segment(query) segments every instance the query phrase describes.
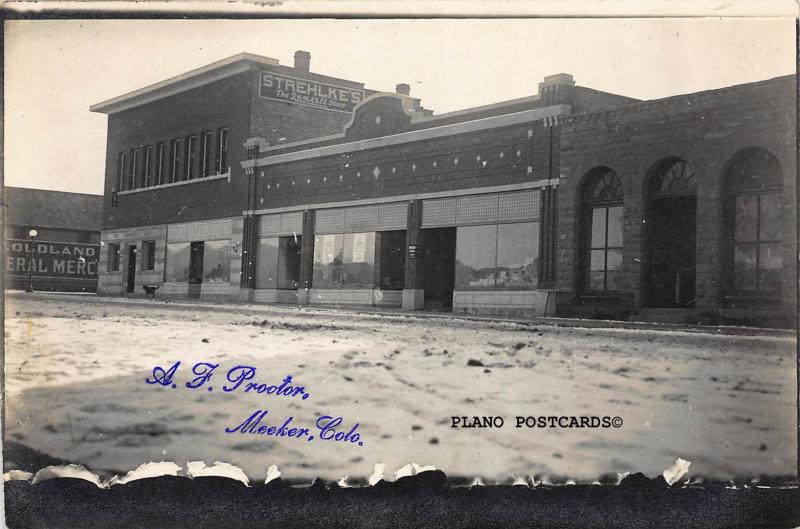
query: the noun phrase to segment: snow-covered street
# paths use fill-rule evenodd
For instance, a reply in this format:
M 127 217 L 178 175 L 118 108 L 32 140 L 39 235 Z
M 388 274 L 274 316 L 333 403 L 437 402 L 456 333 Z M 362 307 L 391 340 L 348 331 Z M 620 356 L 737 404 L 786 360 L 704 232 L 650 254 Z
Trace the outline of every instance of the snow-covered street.
M 756 337 L 664 331 L 536 326 L 507 322 L 472 321 L 451 317 L 425 318 L 396 313 L 376 314 L 255 305 L 227 305 L 100 298 L 90 296 L 11 293 L 6 296 L 6 439 L 84 465 L 98 473 L 123 472 L 151 460 L 228 462 L 242 467 L 251 479 L 263 480 L 269 466 L 275 464 L 287 479 L 369 477 L 375 463 L 386 463 L 387 474 L 410 461 L 441 468 L 451 476 L 479 476 L 500 481 L 512 476 L 546 475 L 590 480 L 604 474 L 632 471 L 658 475 L 679 456 L 692 462 L 690 474 L 720 478 L 791 475 L 795 466 L 795 339 L 782 333 Z M 294 426 L 314 429 L 319 416 L 342 417 L 341 431 L 347 433 L 356 422 L 363 447 L 354 442 L 224 432 L 241 424 L 258 410 L 269 410 L 262 424 L 280 426 L 290 416 Z M 223 391 L 229 370 L 238 366 L 256 367 L 252 382 L 278 386 L 288 375 L 311 396 L 305 399 L 244 390 Z M 619 416 L 624 422 L 620 428 L 515 428 L 515 416 Z M 503 428 L 451 428 L 451 416 L 503 416 Z M 211 379 L 195 390 L 185 387 L 197 362 L 220 364 Z M 179 361 L 174 387 L 147 383 L 157 365 L 165 370 Z

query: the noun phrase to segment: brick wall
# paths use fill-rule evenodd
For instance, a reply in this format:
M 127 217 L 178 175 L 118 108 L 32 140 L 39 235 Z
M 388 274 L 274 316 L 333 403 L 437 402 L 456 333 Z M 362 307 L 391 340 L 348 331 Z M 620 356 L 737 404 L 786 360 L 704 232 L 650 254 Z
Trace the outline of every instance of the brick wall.
M 794 76 L 648 102 L 616 110 L 579 115 L 568 118 L 562 126 L 560 136 L 560 166 L 558 246 L 558 289 L 568 292 L 575 292 L 578 191 L 584 175 L 595 166 L 606 166 L 615 170 L 624 182 L 624 242 L 621 291 L 632 296 L 639 304 L 642 284 L 642 261 L 644 254 L 643 223 L 646 174 L 655 163 L 669 156 L 676 156 L 688 161 L 694 166 L 697 182 L 697 308 L 716 308 L 720 306 L 721 288 L 722 179 L 726 162 L 740 149 L 752 146 L 763 147 L 777 156 L 783 171 L 785 245 L 783 311 L 791 311 L 795 304 L 795 243 L 796 207 L 794 201 L 796 185 L 795 114 L 795 81 Z
M 113 229 L 125 227 L 216 218 L 240 214 L 244 207 L 247 187 L 239 161 L 247 156 L 243 145 L 249 135 L 250 73 L 246 72 L 222 80 L 109 116 L 104 206 L 104 229 Z M 200 132 L 228 126 L 228 164 L 232 170 L 230 179 L 204 181 L 199 179 L 175 187 L 153 188 L 119 196 L 117 207 L 111 207 L 111 193 L 116 184 L 118 153 L 133 148 L 165 142 L 169 143 L 174 138 L 180 138 L 185 148 L 186 135 L 194 134 L 198 135 L 198 150 L 196 161 L 200 159 Z
M 298 205 L 363 199 L 511 184 L 549 178 L 550 156 L 550 131 L 537 123 L 451 136 L 439 139 L 398 145 L 258 168 L 256 208 L 272 208 Z

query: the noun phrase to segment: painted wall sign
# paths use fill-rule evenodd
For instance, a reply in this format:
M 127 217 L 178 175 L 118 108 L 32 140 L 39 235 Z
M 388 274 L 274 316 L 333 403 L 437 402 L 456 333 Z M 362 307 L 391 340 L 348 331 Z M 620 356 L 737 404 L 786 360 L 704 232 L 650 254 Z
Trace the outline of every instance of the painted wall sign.
M 5 274 L 24 276 L 62 278 L 88 279 L 97 280 L 98 265 L 100 246 L 95 244 L 85 244 L 7 239 L 5 243 Z
M 266 71 L 262 71 L 260 75 L 259 94 L 262 98 L 278 100 L 331 110 L 345 112 L 351 112 L 355 106 L 364 99 L 364 90 L 344 87 L 332 84 L 306 79 L 295 78 Z

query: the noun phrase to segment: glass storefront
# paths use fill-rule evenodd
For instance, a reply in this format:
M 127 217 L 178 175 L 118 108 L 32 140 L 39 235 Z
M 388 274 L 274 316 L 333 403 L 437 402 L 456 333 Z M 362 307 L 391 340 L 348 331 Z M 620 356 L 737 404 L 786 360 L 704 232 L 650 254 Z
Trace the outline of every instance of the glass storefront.
M 539 243 L 539 222 L 529 222 L 461 227 L 457 228 L 456 243 L 455 290 L 528 290 L 537 288 L 538 277 Z
M 313 276 L 313 286 L 319 288 L 373 288 L 374 281 L 375 232 L 371 233 L 356 233 L 316 235 L 315 240 Z
M 258 241 L 257 252 L 257 266 L 256 289 L 298 289 L 300 277 L 300 260 L 301 236 L 288 236 L 280 237 L 263 238 Z
M 231 245 L 229 240 L 217 240 L 204 242 L 203 254 L 202 283 L 209 283 L 230 282 L 230 276 Z
M 167 244 L 165 267 L 165 282 L 187 282 L 189 278 L 190 260 L 190 242 L 183 243 L 171 243 Z

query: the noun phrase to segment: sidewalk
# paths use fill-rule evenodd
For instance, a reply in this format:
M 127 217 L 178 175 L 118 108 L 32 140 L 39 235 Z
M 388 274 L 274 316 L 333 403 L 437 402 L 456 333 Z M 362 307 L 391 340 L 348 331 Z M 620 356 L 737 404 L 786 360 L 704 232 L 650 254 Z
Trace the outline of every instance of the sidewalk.
M 221 312 L 240 313 L 244 310 L 268 313 L 277 311 L 284 312 L 349 316 L 367 315 L 403 319 L 452 319 L 493 324 L 507 323 L 531 327 L 541 325 L 576 328 L 617 329 L 700 333 L 724 335 L 765 336 L 796 336 L 798 332 L 793 329 L 787 329 L 718 325 L 665 324 L 646 322 L 547 317 L 521 318 L 487 315 L 478 315 L 436 311 L 417 310 L 413 311 L 391 308 L 380 308 L 361 306 L 298 306 L 290 304 L 264 304 L 248 302 L 185 299 L 153 300 L 137 297 L 133 298 L 82 293 L 27 292 L 12 290 L 6 290 L 6 299 L 31 297 L 46 300 L 62 300 L 72 302 L 78 301 L 114 305 L 151 306 L 155 303 L 162 308 L 173 308 L 177 310 L 186 310 L 200 307 Z

